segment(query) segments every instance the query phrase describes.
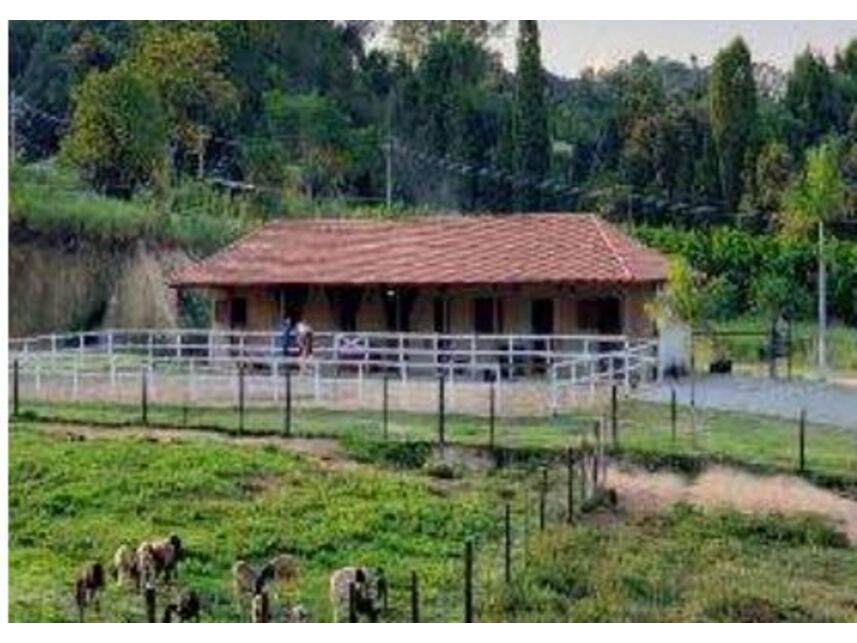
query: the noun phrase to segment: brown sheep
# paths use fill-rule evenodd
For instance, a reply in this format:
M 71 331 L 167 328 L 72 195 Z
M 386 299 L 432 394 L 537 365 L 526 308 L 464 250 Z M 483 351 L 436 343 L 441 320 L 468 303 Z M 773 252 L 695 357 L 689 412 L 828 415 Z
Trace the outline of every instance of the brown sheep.
M 100 611 L 99 592 L 103 590 L 105 586 L 105 578 L 103 566 L 100 562 L 95 562 L 86 567 L 80 574 L 75 582 L 75 601 L 77 606 L 80 621 L 84 621 L 84 611 L 89 605 L 94 603 L 97 611 Z
M 177 615 L 180 622 L 188 622 L 192 621 L 199 622 L 201 607 L 201 603 L 198 595 L 195 591 L 191 590 L 182 593 L 179 599 L 178 603 L 172 602 L 167 605 L 164 613 L 163 622 L 168 623 L 172 622 L 173 615 Z
M 151 542 L 144 542 L 138 547 L 136 555 L 136 565 L 143 582 L 149 581 L 153 582 L 162 574 L 168 583 L 172 576 L 177 570 L 177 566 L 184 553 L 181 539 L 176 535 L 171 535 L 168 539 Z
M 333 621 L 337 623 L 342 615 L 350 615 L 350 586 L 354 585 L 354 609 L 357 620 L 363 615 L 368 616 L 371 622 L 375 622 L 386 607 L 387 598 L 386 582 L 382 568 L 358 567 L 349 566 L 337 570 L 330 576 L 330 597 L 333 613 Z
M 133 583 L 135 587 L 139 585 L 139 571 L 136 564 L 135 554 L 127 545 L 123 544 L 116 551 L 113 558 L 113 571 L 117 584 Z

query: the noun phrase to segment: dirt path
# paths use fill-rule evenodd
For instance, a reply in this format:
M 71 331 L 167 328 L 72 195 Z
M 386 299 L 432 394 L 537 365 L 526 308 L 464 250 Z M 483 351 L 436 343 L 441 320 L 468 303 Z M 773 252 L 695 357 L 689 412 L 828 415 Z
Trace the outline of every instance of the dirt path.
M 748 512 L 778 512 L 786 514 L 809 513 L 827 517 L 844 532 L 852 543 L 857 544 L 857 501 L 842 497 L 831 491 L 817 487 L 798 477 L 789 475 L 757 475 L 732 467 L 712 466 L 693 478 L 666 471 L 653 472 L 624 464 L 613 464 L 608 468 L 607 485 L 616 489 L 622 506 L 632 512 L 657 512 L 681 502 L 703 507 L 730 508 Z M 166 443 L 191 440 L 271 446 L 308 456 L 328 469 L 353 470 L 364 466 L 351 459 L 336 440 L 317 438 L 289 438 L 250 436 L 236 437 L 213 431 L 135 427 L 129 428 L 111 428 L 56 424 L 36 425 L 46 433 L 66 436 L 71 439 L 126 438 L 144 438 Z
M 669 472 L 649 472 L 634 468 L 613 465 L 608 471 L 607 484 L 617 490 L 621 503 L 632 511 L 657 511 L 679 502 L 706 507 L 731 508 L 748 512 L 778 512 L 786 514 L 807 513 L 819 514 L 830 518 L 848 537 L 851 542 L 857 544 L 857 502 L 840 496 L 831 491 L 819 488 L 800 478 L 788 475 L 755 475 L 732 467 L 712 466 L 694 478 L 688 478 Z

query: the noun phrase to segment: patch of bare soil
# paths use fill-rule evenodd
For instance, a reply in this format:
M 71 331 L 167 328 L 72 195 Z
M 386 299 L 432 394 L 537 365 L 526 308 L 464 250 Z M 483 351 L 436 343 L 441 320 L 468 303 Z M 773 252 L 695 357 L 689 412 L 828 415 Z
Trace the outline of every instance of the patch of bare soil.
M 656 511 L 680 502 L 706 507 L 729 508 L 750 512 L 804 513 L 822 515 L 832 520 L 848 537 L 852 543 L 857 543 L 857 501 L 844 498 L 831 491 L 819 488 L 800 478 L 788 475 L 756 475 L 730 467 L 712 466 L 696 477 L 689 478 L 670 472 L 650 472 L 635 468 L 614 465 L 608 469 L 607 484 L 617 490 L 621 505 L 631 511 Z

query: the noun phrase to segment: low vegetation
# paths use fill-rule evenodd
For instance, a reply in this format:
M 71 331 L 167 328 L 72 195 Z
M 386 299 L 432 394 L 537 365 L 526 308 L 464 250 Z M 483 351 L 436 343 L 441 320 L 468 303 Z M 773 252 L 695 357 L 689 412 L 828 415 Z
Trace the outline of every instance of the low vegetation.
M 390 610 L 384 620 L 410 620 L 410 572 L 420 576 L 421 619 L 454 621 L 462 619 L 462 553 L 465 540 L 475 541 L 476 620 L 857 620 L 853 591 L 857 578 L 857 551 L 820 519 L 702 511 L 681 506 L 661 516 L 617 515 L 618 520 L 585 519 L 570 529 L 554 518 L 540 535 L 527 492 L 537 480 L 523 469 L 484 470 L 463 467 L 455 480 L 433 477 L 430 465 L 413 468 L 340 459 L 314 460 L 266 443 L 229 444 L 212 440 L 89 437 L 85 439 L 30 423 L 14 423 L 10 435 L 10 618 L 15 621 L 76 619 L 70 582 L 80 568 L 93 559 L 108 560 L 119 545 L 170 533 L 180 533 L 189 554 L 179 567 L 177 586 L 195 589 L 202 598 L 203 620 L 247 620 L 247 612 L 232 597 L 230 567 L 239 556 L 257 563 L 282 552 L 296 556 L 302 568 L 298 582 L 280 591 L 274 613 L 282 601 L 306 605 L 314 619 L 328 619 L 327 578 L 340 565 L 359 563 L 382 566 L 390 579 Z M 144 620 L 141 597 L 110 582 L 99 613 L 87 613 L 89 620 Z M 507 587 L 502 580 L 502 506 L 507 501 L 513 505 L 513 581 Z M 162 605 L 172 590 L 162 587 L 159 596 Z M 372 449 L 351 444 L 367 455 Z

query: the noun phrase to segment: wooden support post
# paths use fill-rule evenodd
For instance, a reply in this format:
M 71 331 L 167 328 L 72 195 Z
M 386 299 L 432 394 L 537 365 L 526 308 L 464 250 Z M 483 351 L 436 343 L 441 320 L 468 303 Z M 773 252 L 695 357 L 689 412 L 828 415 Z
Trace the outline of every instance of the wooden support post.
M 286 362 L 285 367 L 285 395 L 284 418 L 284 432 L 286 436 L 290 436 L 292 431 L 292 394 L 291 371 L 289 366 Z
M 545 524 L 546 500 L 548 484 L 548 474 L 547 467 L 542 468 L 542 478 L 540 488 L 539 520 L 539 528 L 541 532 L 545 529 Z
M 416 623 L 420 622 L 419 601 L 419 588 L 418 579 L 416 571 L 412 571 L 411 576 L 411 612 L 412 622 Z
M 156 589 L 151 583 L 147 583 L 144 589 L 144 599 L 147 618 L 147 622 L 152 623 L 157 623 L 156 612 Z
M 505 507 L 504 536 L 504 575 L 506 584 L 511 582 L 511 550 L 512 546 L 511 537 L 511 507 L 509 503 L 506 503 Z
M 473 623 L 473 545 L 472 541 L 468 540 L 465 545 L 464 578 L 464 622 L 469 623 Z
M 348 623 L 357 623 L 356 596 L 356 587 L 354 582 L 350 582 L 348 588 Z
M 613 383 L 611 391 L 611 419 L 612 437 L 613 449 L 618 448 L 618 409 L 617 386 Z
M 141 372 L 141 400 L 142 422 L 143 426 L 148 424 L 148 367 L 144 366 Z
M 240 361 L 238 371 L 238 386 L 239 390 L 238 411 L 239 416 L 238 431 L 239 433 L 243 433 L 244 429 L 244 417 L 245 395 L 245 366 L 243 362 Z
M 677 400 L 676 391 L 674 387 L 671 390 L 671 434 L 672 442 L 673 446 L 675 446 L 677 434 Z
M 495 431 L 496 393 L 495 384 L 492 380 L 490 384 L 489 393 L 489 447 L 492 451 L 495 446 Z
M 586 465 L 587 459 L 586 455 L 588 450 L 588 444 L 584 441 L 581 449 L 579 461 L 581 482 L 581 498 L 584 503 L 587 496 L 587 470 Z
M 15 358 L 13 365 L 13 416 L 18 418 L 19 412 L 20 393 L 19 376 L 19 360 Z
M 573 450 L 569 447 L 566 454 L 567 478 L 567 524 L 573 524 L 574 504 L 574 457 Z
M 383 437 L 386 442 L 389 436 L 389 377 L 385 374 L 383 378 L 382 401 L 383 434 Z
M 799 473 L 805 473 L 805 436 L 806 414 L 806 410 L 801 408 L 799 426 Z
M 445 383 L 444 376 L 440 374 L 438 382 L 438 442 L 440 447 L 445 447 Z

